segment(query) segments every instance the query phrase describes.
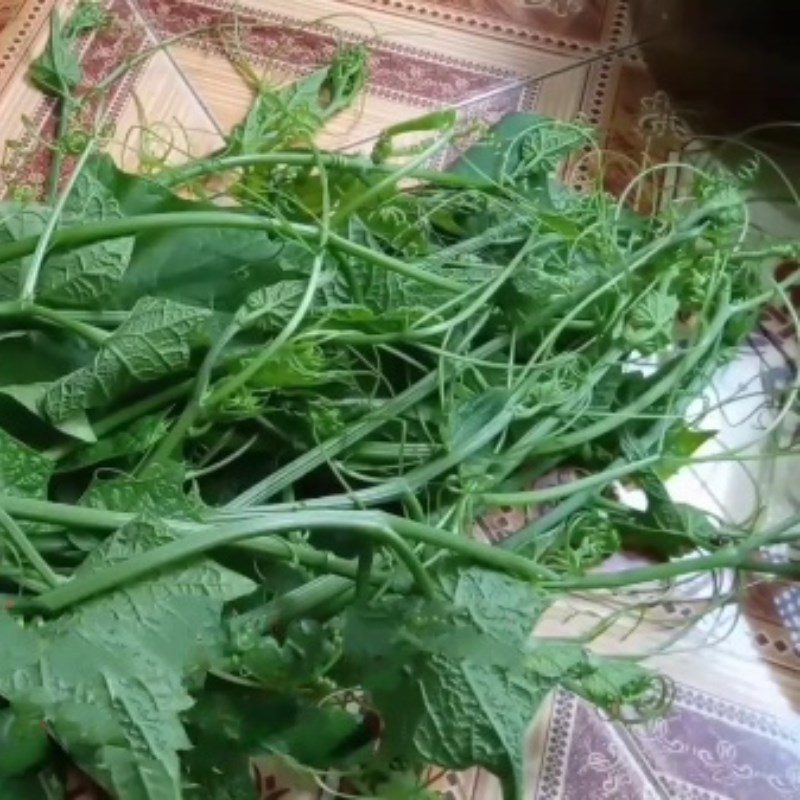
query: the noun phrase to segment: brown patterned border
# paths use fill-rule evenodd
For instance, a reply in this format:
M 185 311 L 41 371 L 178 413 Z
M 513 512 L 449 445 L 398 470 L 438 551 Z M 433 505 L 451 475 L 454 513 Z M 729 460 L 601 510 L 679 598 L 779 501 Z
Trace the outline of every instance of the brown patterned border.
M 701 691 L 678 684 L 673 707 L 665 717 L 628 726 L 608 721 L 583 701 L 564 691 L 557 691 L 535 792 L 536 800 L 636 800 L 672 797 L 684 800 L 792 800 L 800 786 L 800 736 L 772 716 Z
M 83 69 L 90 86 L 100 80 L 123 60 L 144 50 L 147 39 L 146 29 L 137 23 L 138 18 L 134 6 L 127 0 L 111 0 L 109 7 L 115 16 L 113 30 L 90 35 L 83 43 L 81 51 Z M 16 156 L 7 160 L 5 166 L 7 175 L 16 175 L 15 181 L 34 188 L 40 187 L 45 181 L 51 159 L 51 152 L 45 143 L 52 140 L 56 134 L 55 104 L 47 98 L 41 98 L 29 116 L 30 123 L 19 140 L 19 148 Z M 134 69 L 125 75 L 112 90 L 104 119 L 112 124 L 118 119 L 123 107 L 139 77 L 140 69 Z M 35 6 L 42 14 L 31 12 L 25 17 L 28 27 L 28 40 L 37 35 L 45 21 L 42 16 L 49 10 L 46 0 L 42 0 Z M 0 192 L 6 188 L 0 180 Z M 83 110 L 90 114 L 88 106 Z
M 0 38 L 0 94 L 4 91 L 9 81 L 15 72 L 23 55 L 30 47 L 33 39 L 40 28 L 43 20 L 52 6 L 54 0 L 37 0 L 26 5 L 25 14 L 18 13 L 13 16 L 5 27 L 1 29 Z
M 175 36 L 199 27 L 213 27 L 230 20 L 234 13 L 246 31 L 245 52 L 256 64 L 278 63 L 282 69 L 294 74 L 301 74 L 330 60 L 341 42 L 355 43 L 367 41 L 367 37 L 355 35 L 325 23 L 303 24 L 288 16 L 224 0 L 139 0 L 138 7 L 150 26 L 163 38 Z M 368 89 L 376 94 L 408 104 L 424 107 L 464 102 L 518 76 L 512 72 L 465 60 L 450 58 L 421 49 L 393 43 L 390 47 L 375 42 L 371 47 L 371 70 L 373 78 Z M 223 54 L 222 45 L 210 38 L 189 37 L 183 44 Z
M 282 70 L 298 76 L 328 60 L 342 41 L 361 42 L 365 39 L 325 24 L 310 26 L 286 16 L 223 0 L 176 0 L 111 0 L 109 7 L 113 10 L 117 27 L 122 29 L 125 35 L 102 33 L 92 37 L 84 44 L 84 68 L 89 86 L 103 78 L 124 58 L 143 51 L 149 34 L 155 42 L 203 27 L 213 29 L 235 12 L 248 34 L 244 50 L 255 63 L 277 62 Z M 517 76 L 511 71 L 443 56 L 421 49 L 395 44 L 372 47 L 372 76 L 367 92 L 423 109 L 466 102 L 465 115 L 493 120 L 506 112 L 534 106 L 538 87 L 513 84 Z M 20 139 L 20 155 L 7 164 L 16 181 L 38 188 L 46 177 L 50 156 L 47 146 L 34 146 L 54 137 L 53 105 L 43 98 L 29 115 L 32 124 Z M 21 31 L 11 41 L 28 42 L 40 33 L 52 0 L 38 0 L 19 25 Z M 114 89 L 105 118 L 115 123 L 136 84 L 143 67 L 127 74 Z M 184 46 L 220 53 L 224 52 L 216 37 L 190 36 L 180 42 Z M 492 92 L 505 83 L 512 83 L 505 91 Z M 23 58 L 18 51 L 14 63 L 17 67 Z
M 367 7 L 398 16 L 414 16 L 445 26 L 474 31 L 484 36 L 530 42 L 540 49 L 565 54 L 590 54 L 611 46 L 625 33 L 627 0 L 339 0 L 345 5 Z

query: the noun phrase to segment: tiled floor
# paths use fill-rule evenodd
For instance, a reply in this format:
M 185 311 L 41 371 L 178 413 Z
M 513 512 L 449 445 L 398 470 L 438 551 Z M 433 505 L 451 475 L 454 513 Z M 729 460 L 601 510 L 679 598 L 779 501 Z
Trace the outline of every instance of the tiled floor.
M 658 91 L 630 37 L 625 0 L 291 0 L 245 0 L 111 0 L 116 20 L 114 29 L 87 43 L 84 67 L 89 83 L 101 80 L 119 61 L 175 38 L 117 84 L 109 114 L 117 129 L 110 149 L 129 167 L 142 147 L 169 147 L 175 160 L 219 146 L 220 133 L 239 120 L 250 99 L 247 87 L 230 62 L 232 46 L 257 69 L 277 78 L 299 74 L 326 60 L 339 42 L 369 41 L 374 49 L 372 75 L 365 103 L 337 123 L 323 143 L 332 148 L 363 149 L 384 125 L 446 105 L 457 105 L 465 115 L 493 120 L 512 110 L 526 109 L 570 119 L 581 117 L 602 128 L 606 150 L 603 167 L 610 189 L 619 190 L 644 166 L 677 159 L 689 132 L 664 93 Z M 605 720 L 575 697 L 559 692 L 538 720 L 531 739 L 530 797 L 548 800 L 683 798 L 694 800 L 800 799 L 800 586 L 764 582 L 742 593 L 742 603 L 699 625 L 652 661 L 676 682 L 676 699 L 667 718 L 627 727 Z M 24 64 L 46 39 L 46 19 L 54 0 L 0 1 L 0 94 L 0 140 L 16 140 L 21 148 L 7 152 L 0 183 L 40 185 L 47 170 L 47 142 L 53 123 L 49 106 L 24 82 Z M 730 399 L 713 423 L 728 448 L 753 437 L 755 452 L 774 446 L 775 437 L 793 435 L 797 424 L 789 418 L 766 444 L 763 431 L 776 414 L 774 394 L 793 377 L 785 356 L 762 336 L 719 381 L 719 390 Z M 785 459 L 741 465 L 708 464 L 674 482 L 675 492 L 714 511 L 741 518 L 763 494 L 772 520 L 798 509 L 797 462 Z M 708 597 L 708 583 L 689 586 L 682 598 L 652 598 L 645 622 L 630 612 L 598 644 L 620 653 L 660 649 L 676 635 Z M 612 608 L 578 598 L 553 611 L 540 633 L 561 636 L 589 627 Z M 445 798 L 483 800 L 497 797 L 497 788 L 488 776 L 445 775 L 436 783 Z M 668 197 L 676 176 L 665 170 L 641 188 L 635 199 L 643 209 Z M 500 512 L 487 520 L 487 532 L 496 539 L 520 521 Z M 279 775 L 265 777 L 264 797 L 282 797 Z M 587 158 L 575 166 L 574 178 L 587 179 L 597 165 Z M 143 139 L 136 126 L 157 131 L 162 139 Z M 237 18 L 239 36 L 219 36 L 219 24 L 230 34 Z

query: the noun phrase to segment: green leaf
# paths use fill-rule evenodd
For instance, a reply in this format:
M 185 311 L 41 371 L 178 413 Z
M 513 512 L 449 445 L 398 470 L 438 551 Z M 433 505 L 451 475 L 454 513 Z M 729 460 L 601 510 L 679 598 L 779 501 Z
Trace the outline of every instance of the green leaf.
M 186 719 L 194 747 L 184 758 L 187 782 L 186 797 L 207 800 L 254 800 L 256 795 L 252 773 L 254 760 L 273 754 L 279 754 L 307 767 L 323 770 L 343 763 L 369 741 L 370 735 L 359 717 L 333 707 L 315 707 L 297 695 L 286 695 L 228 685 L 208 687 Z
M 183 305 L 169 300 L 145 297 L 138 301 L 128 317 L 100 347 L 92 365 L 76 371 L 53 384 L 44 397 L 44 408 L 50 419 L 56 422 L 69 418 L 79 411 L 104 405 L 139 384 L 172 374 L 188 367 L 190 354 L 190 336 L 210 312 L 196 307 Z
M 243 327 L 248 327 L 256 323 L 270 330 L 281 329 L 289 320 L 296 309 L 306 290 L 306 282 L 294 280 L 282 280 L 274 284 L 263 287 L 248 295 L 244 305 L 240 308 L 236 315 L 236 321 Z
M 602 708 L 615 711 L 626 705 L 642 710 L 657 697 L 654 692 L 656 682 L 652 673 L 633 661 L 606 659 L 587 655 L 584 667 L 573 670 L 578 673 L 574 681 L 569 682 L 569 687 Z
M 508 797 L 522 797 L 523 779 L 523 758 L 526 735 L 534 715 L 547 693 L 547 688 L 523 673 L 499 667 L 473 664 L 467 661 L 455 662 L 443 656 L 433 656 L 416 676 L 417 697 L 411 696 L 424 712 L 413 734 L 414 747 L 423 761 L 453 769 L 464 769 L 478 765 L 500 777 Z
M 353 384 L 353 377 L 345 358 L 339 353 L 338 364 L 319 347 L 309 342 L 290 342 L 277 350 L 271 359 L 264 364 L 249 378 L 247 385 L 254 389 L 286 389 L 321 386 L 337 383 Z M 247 368 L 253 359 L 258 359 L 260 350 L 256 348 L 254 354 L 235 358 L 230 363 L 231 372 Z
M 378 163 L 385 162 L 396 156 L 405 156 L 418 153 L 429 143 L 424 141 L 421 145 L 418 134 L 435 132 L 442 134 L 452 131 L 457 120 L 457 113 L 452 109 L 429 112 L 417 117 L 402 121 L 387 127 L 382 130 L 375 144 L 371 155 L 373 160 Z M 399 141 L 403 137 L 407 137 L 408 142 L 404 144 Z
M 457 451 L 465 447 L 469 447 L 475 436 L 500 415 L 507 415 L 511 392 L 505 389 L 492 388 L 473 396 L 456 407 L 448 421 L 449 429 L 446 439 L 451 451 Z
M 659 478 L 664 481 L 676 474 L 683 466 L 680 461 L 690 458 L 698 449 L 717 435 L 719 431 L 711 430 L 699 430 L 688 426 L 684 423 L 680 423 L 669 430 L 665 438 L 662 449 L 666 462 L 662 465 L 657 465 L 654 469 Z
M 58 12 L 54 9 L 51 13 L 50 36 L 43 53 L 32 62 L 29 68 L 29 75 L 32 83 L 41 91 L 48 95 L 62 97 L 68 95 L 82 81 L 82 70 L 78 54 L 74 51 L 72 38 L 65 29 Z
M 15 778 L 6 778 L 0 777 L 0 797 L 12 800 L 65 800 L 63 783 L 50 770 L 46 773 L 37 773 Z
M 56 472 L 73 471 L 97 464 L 126 457 L 137 456 L 150 450 L 163 438 L 169 428 L 162 414 L 143 417 L 135 421 L 126 429 L 117 431 L 86 447 L 79 449 L 57 463 Z
M 694 548 L 712 545 L 717 537 L 716 529 L 706 514 L 693 506 L 674 502 L 663 482 L 653 469 L 637 474 L 636 478 L 647 499 L 646 511 L 629 510 L 614 520 L 622 533 L 622 542 L 625 547 L 665 558 L 683 554 Z
M 80 0 L 67 23 L 62 23 L 60 14 L 56 9 L 51 12 L 50 36 L 43 52 L 30 64 L 28 73 L 32 83 L 45 94 L 58 97 L 68 96 L 81 82 L 83 75 L 76 43 L 78 37 L 103 26 L 108 18 L 108 13 L 100 4 L 89 0 Z
M 221 657 L 226 638 L 221 622 L 222 604 L 251 592 L 254 587 L 249 580 L 208 560 L 197 560 L 147 580 L 139 581 L 90 601 L 31 632 L 20 629 L 6 616 L 0 617 L 0 631 L 8 653 L 0 667 L 0 693 L 15 706 L 35 707 L 63 746 L 86 769 L 121 800 L 164 800 L 181 796 L 178 752 L 190 747 L 179 716 L 193 704 L 184 683 L 201 680 L 209 666 Z M 73 581 L 174 539 L 174 535 L 157 523 L 142 521 L 127 525 L 100 545 L 74 573 Z
M 524 742 L 527 729 L 550 685 L 533 671 L 525 671 L 525 648 L 535 621 L 549 602 L 532 587 L 505 575 L 477 568 L 458 570 L 448 566 L 439 577 L 443 592 L 451 606 L 420 607 L 406 601 L 348 610 L 344 635 L 345 659 L 360 675 L 385 723 L 384 758 L 409 758 L 419 765 L 430 763 L 453 769 L 479 765 L 500 776 L 511 798 L 520 796 Z
M 129 266 L 114 293 L 101 307 L 127 309 L 143 296 L 161 297 L 192 305 L 233 313 L 243 304 L 250 293 L 284 278 L 302 278 L 307 275 L 313 257 L 308 248 L 293 241 L 277 241 L 264 232 L 207 227 L 185 229 L 173 227 L 136 236 L 134 249 Z M 120 171 L 109 157 L 103 155 L 86 167 L 116 200 L 123 216 L 191 211 L 220 211 L 220 207 L 209 203 L 189 201 L 179 197 L 154 181 Z
M 80 0 L 68 21 L 66 27 L 67 33 L 70 37 L 74 38 L 102 28 L 108 23 L 110 15 L 108 11 L 99 0 Z
M 331 639 L 330 631 L 313 619 L 294 620 L 288 626 L 284 640 L 280 642 L 271 636 L 261 637 L 256 641 L 245 645 L 237 655 L 237 661 L 247 673 L 265 687 L 275 690 L 286 690 L 293 687 L 309 686 L 322 676 L 337 652 L 337 647 Z
M 16 496 L 41 499 L 46 498 L 49 481 L 52 474 L 53 464 L 51 460 L 25 445 L 0 429 L 0 493 Z
M 669 346 L 673 339 L 673 331 L 680 304 L 678 298 L 666 291 L 649 292 L 634 304 L 627 319 L 623 335 L 627 344 L 644 355 L 655 353 Z
M 112 619 L 131 627 L 140 643 L 160 654 L 161 660 L 183 675 L 203 671 L 221 655 L 226 636 L 220 622 L 222 604 L 250 593 L 255 587 L 252 581 L 207 559 L 197 561 L 167 573 L 120 589 L 91 603 L 84 604 L 66 620 L 62 617 L 51 625 L 84 630 L 93 627 L 113 636 Z M 76 581 L 88 574 L 175 540 L 174 533 L 156 523 L 143 521 L 130 524 L 106 540 L 92 552 L 74 574 Z
M 52 381 L 84 365 L 91 359 L 93 352 L 84 341 L 66 335 L 62 332 L 40 331 L 26 331 L 0 335 L 0 386 L 20 385 Z
M 37 294 L 41 300 L 64 306 L 77 307 L 99 305 L 112 296 L 117 289 L 127 269 L 133 252 L 134 237 L 121 237 L 66 251 L 51 253 L 46 257 L 37 288 Z M 107 188 L 101 184 L 91 170 L 85 169 L 79 176 L 66 203 L 59 222 L 61 226 L 81 224 L 122 217 L 119 205 Z M 17 240 L 41 234 L 51 213 L 50 209 L 44 206 L 7 203 L 2 205 L 2 226 L 6 239 Z M 1 266 L 2 284 L 19 284 L 20 263 Z M 2 291 L 7 295 L 10 289 L 6 288 Z
M 501 184 L 512 184 L 522 191 L 546 190 L 546 177 L 571 153 L 588 140 L 586 133 L 573 124 L 568 125 L 533 114 L 523 113 L 513 113 L 506 116 L 490 130 L 488 134 L 458 159 L 449 171 L 472 178 L 494 181 Z
M 42 299 L 63 305 L 83 306 L 96 304 L 110 298 L 118 287 L 129 265 L 134 246 L 134 237 L 123 237 L 102 241 L 92 245 L 67 252 L 51 254 L 47 259 L 40 278 L 38 293 Z M 84 170 L 77 179 L 65 206 L 62 225 L 70 223 L 86 223 L 120 218 L 122 214 L 118 203 L 108 189 L 99 182 L 91 170 Z
M 0 780 L 22 775 L 32 770 L 45 760 L 49 752 L 49 740 L 40 716 L 30 710 L 14 709 L 2 709 L 0 713 Z
M 255 100 L 242 123 L 234 127 L 228 139 L 228 152 L 233 155 L 266 152 L 302 143 L 307 144 L 322 128 L 327 120 L 349 106 L 362 90 L 367 78 L 367 51 L 363 46 L 341 49 L 328 65 L 304 77 L 294 84 L 278 90 L 265 84 L 259 86 Z
M 178 518 L 202 520 L 205 508 L 198 496 L 184 492 L 185 473 L 182 465 L 172 462 L 164 464 L 153 464 L 144 472 L 136 476 L 120 475 L 109 479 L 95 478 L 81 499 L 82 504 L 93 508 L 151 514 L 155 517 Z
M 527 730 L 546 693 L 561 683 L 609 709 L 618 709 L 626 704 L 641 704 L 653 687 L 652 675 L 638 666 L 595 658 L 576 645 L 535 640 L 531 634 L 534 624 L 552 600 L 534 587 L 503 574 L 476 568 L 459 568 L 446 562 L 437 575 L 443 596 L 434 603 L 401 598 L 352 607 L 345 613 L 344 646 L 341 682 L 363 684 L 385 725 L 380 756 L 384 761 L 396 758 L 418 766 L 434 764 L 453 770 L 479 765 L 500 777 L 506 798 L 522 798 L 523 759 Z
M 42 382 L 23 385 L 10 385 L 0 386 L 0 394 L 5 396 L 22 406 L 28 411 L 45 422 L 49 423 L 42 409 L 42 402 L 51 384 Z M 73 416 L 53 425 L 60 432 L 72 438 L 89 443 L 95 443 L 97 439 L 85 412 L 78 411 Z

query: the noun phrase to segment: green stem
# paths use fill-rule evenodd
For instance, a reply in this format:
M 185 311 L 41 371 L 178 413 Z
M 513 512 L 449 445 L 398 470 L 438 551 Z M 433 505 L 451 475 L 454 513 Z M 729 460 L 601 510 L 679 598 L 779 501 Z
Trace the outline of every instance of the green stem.
M 479 495 L 479 499 L 487 505 L 498 506 L 528 506 L 556 500 L 587 489 L 597 489 L 619 479 L 656 464 L 660 459 L 661 455 L 654 455 L 632 462 L 623 464 L 566 484 L 536 490 L 515 492 L 492 492 Z
M 63 143 L 69 130 L 74 106 L 74 101 L 67 91 L 65 86 L 61 86 L 63 93 L 59 98 L 61 106 L 56 143 L 49 177 L 48 186 L 47 204 L 53 206 L 57 201 L 59 184 L 62 172 L 64 158 Z
M 376 163 L 365 157 L 331 153 L 293 152 L 273 152 L 271 153 L 228 156 L 209 159 L 185 166 L 179 166 L 158 176 L 157 181 L 167 187 L 171 188 L 204 176 L 241 168 L 264 166 L 283 166 L 312 167 L 320 165 L 331 171 L 344 170 L 359 173 L 370 173 L 392 175 L 397 172 L 397 167 L 386 164 Z M 481 181 L 458 174 L 415 168 L 405 172 L 403 177 L 447 188 L 489 191 L 497 187 L 489 181 Z
M 576 591 L 623 588 L 628 586 L 672 579 L 684 575 L 721 569 L 734 569 L 792 577 L 796 578 L 800 577 L 800 564 L 776 564 L 752 558 L 750 548 L 743 552 L 742 548 L 726 548 L 709 555 L 617 572 L 591 574 L 579 578 L 562 580 L 549 584 L 548 588 L 564 591 Z
M 249 488 L 227 504 L 227 509 L 241 509 L 269 499 L 353 445 L 357 443 L 388 422 L 399 417 L 409 408 L 415 405 L 437 388 L 440 377 L 438 372 L 432 372 L 413 385 L 337 435 L 305 453 Z M 483 358 L 498 352 L 507 341 L 505 337 L 499 337 L 476 349 L 474 355 Z M 460 363 L 448 367 L 454 376 L 466 367 Z
M 314 610 L 328 603 L 353 588 L 353 581 L 336 576 L 323 576 L 314 579 L 303 585 L 280 596 L 260 607 L 251 610 L 232 619 L 230 626 L 235 640 L 241 641 L 240 637 L 255 638 L 271 632 L 277 625 L 284 625 L 293 620 L 311 615 Z
M 315 225 L 295 223 L 221 210 L 217 211 L 184 211 L 110 219 L 64 227 L 53 233 L 49 241 L 52 248 L 71 249 L 100 241 L 167 229 L 194 228 L 226 228 L 251 230 L 277 234 L 287 237 L 298 237 L 307 241 L 318 242 L 321 230 Z M 352 241 L 335 233 L 329 233 L 329 245 L 376 267 L 389 270 L 431 286 L 456 293 L 466 291 L 468 286 Z M 29 255 L 36 250 L 38 243 L 45 240 L 40 237 L 29 237 L 0 245 L 0 264 Z
M 330 512 L 326 511 L 268 515 L 258 519 L 206 526 L 195 526 L 192 534 L 69 582 L 32 600 L 32 607 L 44 613 L 52 614 L 125 584 L 223 546 L 229 546 L 246 540 L 294 530 L 346 531 L 360 535 L 392 549 L 411 574 L 420 593 L 427 597 L 433 597 L 436 590 L 429 576 L 409 545 L 389 525 L 386 517 L 365 512 L 354 514 Z M 131 520 L 134 515 L 125 515 Z
M 364 461 L 381 463 L 386 462 L 393 464 L 406 460 L 410 461 L 429 458 L 433 456 L 438 449 L 433 445 L 423 442 L 408 442 L 370 441 L 365 442 L 354 449 L 353 455 Z
M 318 572 L 330 573 L 354 581 L 357 577 L 358 566 L 357 562 L 336 556 L 329 551 L 319 550 L 313 547 L 290 542 L 279 536 L 234 543 L 233 548 L 250 554 L 270 559 L 296 563 Z M 380 584 L 393 578 L 384 571 L 374 571 L 369 578 L 372 583 Z
M 0 495 L 0 509 L 28 520 L 80 529 L 109 533 L 132 521 L 136 515 L 123 512 L 114 512 L 35 500 Z M 233 543 L 234 548 L 271 559 L 294 562 L 318 571 L 332 573 L 355 580 L 357 573 L 357 563 L 307 545 L 293 543 L 279 537 L 266 537 L 262 539 Z M 193 533 L 198 527 L 197 523 L 174 520 L 169 520 L 170 528 L 185 536 Z M 386 573 L 376 571 L 372 577 L 375 583 L 380 583 L 388 579 Z
M 98 346 L 103 344 L 110 334 L 103 330 L 88 324 L 75 317 L 63 313 L 54 309 L 24 301 L 8 301 L 0 304 L 0 318 L 4 317 L 29 319 L 43 321 L 71 332 Z
M 213 410 L 244 386 L 273 358 L 275 354 L 291 337 L 295 332 L 308 312 L 320 281 L 324 259 L 324 250 L 315 257 L 313 266 L 306 290 L 291 318 L 277 336 L 249 363 L 240 371 L 222 382 L 220 386 L 212 391 L 203 406 L 206 410 Z
M 298 501 L 288 506 L 277 505 L 269 507 L 272 510 L 308 509 L 315 508 L 340 509 L 373 507 L 414 494 L 439 476 L 463 462 L 506 430 L 513 418 L 513 409 L 509 406 L 495 416 L 460 447 L 444 454 L 403 474 L 375 486 L 347 493 L 320 497 L 305 501 Z
M 170 429 L 168 433 L 145 461 L 144 466 L 169 459 L 175 450 L 184 438 L 201 413 L 203 399 L 210 383 L 213 371 L 216 364 L 225 348 L 240 330 L 239 324 L 234 320 L 226 328 L 210 348 L 199 369 L 193 384 L 193 389 L 189 400 L 182 412 Z
M 667 374 L 625 407 L 617 412 L 580 429 L 549 440 L 541 446 L 533 448 L 531 454 L 541 455 L 556 452 L 561 452 L 574 448 L 608 433 L 620 427 L 641 412 L 647 409 L 664 396 L 687 374 L 692 371 L 706 354 L 709 348 L 715 343 L 732 314 L 731 307 L 724 302 L 711 322 L 705 336 L 686 352 Z
M 97 437 L 100 438 L 121 427 L 188 394 L 194 384 L 194 379 L 188 379 L 130 404 L 93 423 L 92 427 Z M 82 446 L 81 442 L 71 441 L 46 450 L 46 455 L 57 462 L 70 455 Z
M 187 395 L 194 384 L 194 379 L 188 379 L 168 387 L 120 409 L 97 421 L 93 426 L 97 436 L 101 437 L 153 411 L 163 407 Z
M 101 310 L 79 309 L 74 310 L 70 309 L 61 309 L 60 313 L 64 317 L 81 321 L 103 329 L 108 328 L 115 328 L 127 320 L 131 312 L 124 310 Z
M 374 558 L 374 548 L 368 545 L 363 549 L 358 558 L 358 563 L 356 581 L 356 596 L 360 599 L 367 599 L 369 596 L 369 591 L 372 581 L 372 569 Z
M 572 493 L 556 507 L 504 540 L 499 546 L 513 551 L 518 550 L 535 541 L 548 532 L 553 530 L 565 520 L 596 498 L 602 489 L 602 485 L 586 486 Z M 711 358 L 695 374 L 676 404 L 673 414 L 658 421 L 632 445 L 637 453 L 647 452 L 656 446 L 660 452 L 663 448 L 660 446 L 674 419 L 684 417 L 689 404 L 696 395 L 692 390 L 704 385 L 713 364 Z M 613 461 L 609 469 L 615 470 L 624 466 L 626 462 L 621 457 Z
M 24 532 L 6 510 L 0 507 L 0 524 L 6 531 L 9 538 L 28 560 L 46 584 L 51 587 L 59 586 L 64 579 L 57 575 L 50 567 L 30 541 Z
M 33 254 L 30 261 L 24 269 L 20 291 L 20 300 L 29 301 L 33 299 L 38 278 L 46 255 L 51 245 L 56 243 L 58 237 L 56 227 L 71 192 L 94 147 L 94 141 L 90 140 L 77 162 L 69 179 L 52 210 L 43 230 L 39 236 L 31 237 L 35 243 L 32 249 Z M 31 239 L 18 240 L 17 244 L 31 241 Z
M 369 204 L 393 187 L 405 177 L 409 177 L 412 173 L 428 161 L 440 150 L 449 143 L 452 138 L 452 134 L 437 139 L 434 143 L 404 165 L 395 168 L 376 183 L 360 192 L 353 192 L 346 195 L 341 204 L 336 210 L 331 219 L 331 224 L 335 226 L 352 215 L 357 210 Z
M 399 534 L 407 538 L 442 549 L 446 549 L 488 567 L 499 569 L 531 581 L 540 582 L 544 580 L 554 580 L 557 576 L 552 570 L 529 559 L 482 543 L 464 536 L 443 531 L 412 520 L 384 515 Z
M 253 515 L 237 518 L 230 514 L 219 514 L 203 524 L 168 519 L 164 522 L 182 536 L 177 540 L 77 580 L 59 588 L 53 606 L 46 598 L 44 610 L 54 611 L 98 593 L 221 546 L 227 546 L 255 539 L 262 548 L 272 540 L 268 535 L 294 530 L 344 530 L 358 533 L 394 550 L 410 571 L 422 593 L 428 595 L 434 592 L 431 580 L 405 540 L 409 539 L 458 554 L 485 566 L 501 569 L 529 580 L 555 579 L 552 571 L 524 557 L 486 545 L 466 537 L 437 529 L 425 524 L 375 511 L 332 511 L 327 510 Z M 21 518 L 93 530 L 113 531 L 135 519 L 136 515 L 0 495 L 0 506 Z M 280 540 L 280 558 L 297 547 Z

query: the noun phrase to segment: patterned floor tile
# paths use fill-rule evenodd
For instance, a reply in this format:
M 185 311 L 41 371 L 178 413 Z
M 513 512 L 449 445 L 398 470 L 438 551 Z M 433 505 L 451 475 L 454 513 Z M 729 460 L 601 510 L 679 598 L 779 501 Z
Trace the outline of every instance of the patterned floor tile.
M 678 684 L 674 703 L 668 716 L 645 723 L 627 726 L 606 721 L 598 712 L 566 692 L 559 692 L 536 787 L 536 800 L 581 800 L 588 797 L 602 799 L 679 798 L 687 800 L 783 800 L 796 797 L 800 776 L 800 728 L 789 730 L 772 716 Z
M 768 715 L 683 686 L 678 686 L 674 706 L 666 717 L 649 723 L 628 728 L 625 733 L 670 797 L 703 800 L 714 798 L 734 800 L 779 800 L 795 796 L 800 777 L 800 726 L 791 731 Z
M 658 796 L 645 772 L 632 756 L 627 746 L 614 729 L 591 707 L 566 692 L 559 692 L 556 698 L 535 792 L 536 800 L 584 800 L 589 797 L 595 800 L 655 800 Z
M 625 26 L 625 4 L 616 0 L 341 0 L 342 5 L 381 9 L 399 16 L 414 17 L 429 20 L 432 24 L 478 31 L 487 36 L 529 42 L 534 46 L 561 50 L 590 52 L 608 45 L 623 33 Z

